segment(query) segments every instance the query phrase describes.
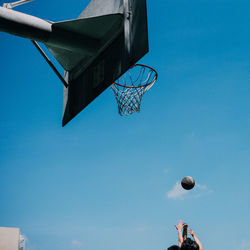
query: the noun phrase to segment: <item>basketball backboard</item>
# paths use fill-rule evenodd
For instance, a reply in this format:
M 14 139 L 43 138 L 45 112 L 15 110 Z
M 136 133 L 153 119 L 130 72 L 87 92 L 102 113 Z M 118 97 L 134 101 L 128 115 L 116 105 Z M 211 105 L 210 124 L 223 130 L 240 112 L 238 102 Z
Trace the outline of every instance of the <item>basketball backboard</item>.
M 108 87 L 113 83 L 130 68 L 142 57 L 148 52 L 148 38 L 147 23 L 146 0 L 92 0 L 87 7 L 80 15 L 77 19 L 55 23 L 16 11 L 11 8 L 32 1 L 30 0 L 22 0 L 9 4 L 4 4 L 4 7 L 0 7 L 0 30 L 10 34 L 30 39 L 50 66 L 60 79 L 64 85 L 63 106 L 63 126 L 66 124 Z M 37 42 L 44 43 L 64 69 L 64 79 L 42 49 Z
M 123 74 L 141 58 L 148 52 L 148 40 L 147 23 L 146 0 L 92 0 L 85 10 L 81 14 L 77 20 L 61 22 L 52 24 L 52 29 L 57 30 L 70 30 L 74 29 L 82 38 L 82 42 L 86 44 L 85 49 L 73 50 L 71 51 L 57 48 L 45 43 L 48 48 L 65 69 L 65 79 L 68 84 L 64 89 L 63 112 L 63 126 L 65 125 L 80 112 L 118 78 Z

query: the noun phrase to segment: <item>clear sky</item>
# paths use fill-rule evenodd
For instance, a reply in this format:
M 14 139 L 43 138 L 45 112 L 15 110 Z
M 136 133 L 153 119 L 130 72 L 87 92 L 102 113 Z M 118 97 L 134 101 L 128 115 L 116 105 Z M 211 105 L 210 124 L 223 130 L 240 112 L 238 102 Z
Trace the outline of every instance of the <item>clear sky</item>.
M 33 46 L 30 41 L 0 32 L 0 62 L 1 78 L 0 107 L 0 226 L 19 227 L 28 240 L 27 250 L 164 250 L 172 244 L 177 243 L 177 233 L 173 225 L 181 219 L 188 223 L 198 235 L 206 250 L 250 250 L 250 244 L 250 46 L 250 0 L 148 0 L 148 13 L 150 52 L 140 62 L 154 67 L 159 73 L 158 81 L 143 98 L 141 112 L 128 117 L 119 117 L 113 92 L 109 88 L 65 127 L 61 128 L 63 87 L 61 83 Z M 83 0 L 67 1 L 63 0 L 38 0 L 15 9 L 52 21 L 60 21 L 77 17 L 90 1 Z M 197 184 L 193 190 L 185 193 L 179 186 L 180 179 L 187 175 L 193 176 Z

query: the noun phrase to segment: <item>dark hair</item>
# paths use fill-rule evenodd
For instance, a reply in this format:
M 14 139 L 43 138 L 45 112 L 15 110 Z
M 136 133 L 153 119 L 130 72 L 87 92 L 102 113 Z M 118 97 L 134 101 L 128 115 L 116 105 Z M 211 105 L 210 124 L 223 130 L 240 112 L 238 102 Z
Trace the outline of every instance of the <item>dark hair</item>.
M 173 245 L 169 247 L 168 250 L 180 250 L 179 246 L 175 245 Z
M 188 238 L 184 241 L 183 242 L 180 249 L 183 250 L 199 250 L 199 246 L 196 242 L 189 238 Z

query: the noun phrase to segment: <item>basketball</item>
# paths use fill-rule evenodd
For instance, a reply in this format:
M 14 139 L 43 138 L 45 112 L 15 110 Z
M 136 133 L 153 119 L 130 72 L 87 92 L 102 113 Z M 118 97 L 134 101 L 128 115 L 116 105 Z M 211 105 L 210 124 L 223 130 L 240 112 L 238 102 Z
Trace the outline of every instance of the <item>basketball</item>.
M 195 186 L 195 182 L 193 178 L 189 176 L 187 176 L 183 178 L 181 182 L 182 187 L 186 190 L 190 190 Z

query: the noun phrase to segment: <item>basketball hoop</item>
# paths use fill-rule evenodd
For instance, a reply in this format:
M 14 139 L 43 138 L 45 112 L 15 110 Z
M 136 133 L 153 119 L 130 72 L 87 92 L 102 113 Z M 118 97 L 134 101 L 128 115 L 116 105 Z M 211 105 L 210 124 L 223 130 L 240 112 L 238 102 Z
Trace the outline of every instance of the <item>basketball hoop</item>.
M 136 64 L 130 68 L 126 73 L 119 78 L 117 82 L 113 83 L 111 86 L 118 104 L 118 111 L 121 116 L 131 114 L 135 112 L 139 112 L 142 98 L 145 92 L 149 90 L 153 85 L 157 79 L 158 75 L 156 71 L 152 68 L 148 66 L 140 64 Z

